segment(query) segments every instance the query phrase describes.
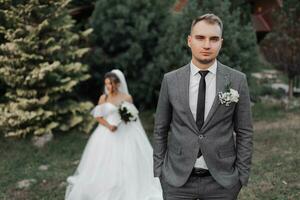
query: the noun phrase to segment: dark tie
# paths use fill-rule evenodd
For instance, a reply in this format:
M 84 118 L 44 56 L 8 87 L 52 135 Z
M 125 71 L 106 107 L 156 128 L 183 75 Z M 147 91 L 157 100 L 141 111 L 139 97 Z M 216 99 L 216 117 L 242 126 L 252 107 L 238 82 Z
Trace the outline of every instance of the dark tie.
M 198 93 L 197 110 L 196 119 L 196 123 L 200 131 L 204 122 L 205 104 L 205 100 L 206 86 L 205 77 L 208 73 L 210 71 L 199 71 L 199 73 L 201 76 L 201 78 L 199 84 Z M 202 149 L 199 149 L 198 156 L 199 157 L 202 155 L 201 150 Z

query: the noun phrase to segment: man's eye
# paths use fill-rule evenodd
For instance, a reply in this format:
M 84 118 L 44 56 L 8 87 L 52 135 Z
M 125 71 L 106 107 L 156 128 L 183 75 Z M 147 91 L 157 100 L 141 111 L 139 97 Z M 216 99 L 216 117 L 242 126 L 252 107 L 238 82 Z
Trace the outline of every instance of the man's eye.
M 215 37 L 217 38 L 211 38 L 211 40 L 215 42 L 219 41 L 219 38 Z
M 195 38 L 199 40 L 204 40 L 204 37 L 199 36 L 197 37 Z

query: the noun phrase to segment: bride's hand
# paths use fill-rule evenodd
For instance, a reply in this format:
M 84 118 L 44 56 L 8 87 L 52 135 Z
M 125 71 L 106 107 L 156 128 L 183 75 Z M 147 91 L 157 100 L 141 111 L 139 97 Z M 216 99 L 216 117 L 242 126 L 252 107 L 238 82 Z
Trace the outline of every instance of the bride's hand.
M 117 130 L 117 126 L 111 125 L 110 124 L 108 128 L 111 129 L 109 130 L 113 132 Z

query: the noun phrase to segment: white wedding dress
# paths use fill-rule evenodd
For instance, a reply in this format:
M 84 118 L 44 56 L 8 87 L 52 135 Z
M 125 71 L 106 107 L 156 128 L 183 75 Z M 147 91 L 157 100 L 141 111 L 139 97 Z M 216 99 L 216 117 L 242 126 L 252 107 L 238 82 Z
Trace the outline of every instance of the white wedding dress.
M 100 116 L 104 117 L 110 124 L 118 125 L 117 131 L 113 132 L 99 124 L 92 134 L 85 148 L 79 165 L 74 175 L 67 178 L 68 185 L 65 196 L 65 200 L 162 200 L 162 190 L 158 178 L 154 178 L 153 173 L 153 164 L 152 157 L 153 151 L 139 119 L 136 121 L 127 123 L 121 122 L 117 106 L 108 102 L 106 102 L 95 107 L 92 112 L 95 117 Z

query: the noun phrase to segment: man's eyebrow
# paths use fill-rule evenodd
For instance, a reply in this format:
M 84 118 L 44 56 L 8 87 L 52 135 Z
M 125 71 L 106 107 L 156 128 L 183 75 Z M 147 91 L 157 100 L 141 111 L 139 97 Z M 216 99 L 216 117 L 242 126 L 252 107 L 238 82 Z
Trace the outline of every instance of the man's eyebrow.
M 199 34 L 197 35 L 194 36 L 196 37 L 207 37 L 207 36 Z M 208 38 L 222 38 L 219 36 L 211 36 Z
M 209 38 L 213 39 L 220 39 L 222 37 L 218 36 L 213 36 Z

